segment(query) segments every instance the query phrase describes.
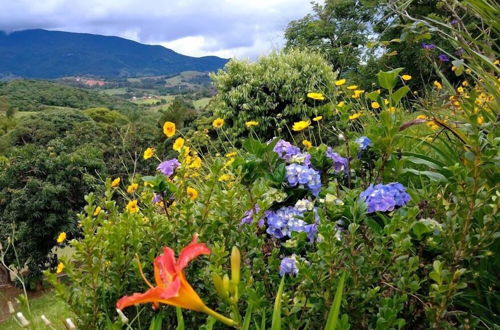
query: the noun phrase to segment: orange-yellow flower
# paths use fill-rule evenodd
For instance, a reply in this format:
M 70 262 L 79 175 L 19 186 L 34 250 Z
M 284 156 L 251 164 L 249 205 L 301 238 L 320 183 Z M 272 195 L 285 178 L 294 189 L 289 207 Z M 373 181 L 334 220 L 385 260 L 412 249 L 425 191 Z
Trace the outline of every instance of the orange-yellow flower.
M 435 88 L 439 90 L 443 88 L 441 87 L 443 87 L 441 83 L 437 81 L 434 81 L 433 84 Z
M 310 149 L 312 147 L 312 143 L 308 140 L 303 140 L 302 143 L 306 148 L 306 149 Z
M 477 123 L 478 125 L 482 125 L 484 122 L 484 117 L 482 116 L 478 116 L 477 119 Z
M 212 316 L 230 326 L 234 326 L 236 322 L 221 315 L 207 307 L 188 282 L 183 271 L 189 262 L 201 255 L 209 255 L 212 251 L 203 243 L 197 243 L 197 236 L 195 235 L 191 243 L 182 250 L 177 260 L 173 250 L 168 247 L 164 247 L 162 254 L 154 259 L 154 275 L 156 286 L 154 286 L 142 275 L 150 289 L 143 293 L 135 293 L 130 296 L 125 296 L 119 299 L 116 304 L 117 309 L 121 310 L 127 307 L 139 304 L 148 303 L 152 303 L 154 308 L 158 308 L 160 303 L 205 313 Z
M 218 118 L 214 120 L 212 124 L 214 128 L 221 128 L 224 124 L 224 119 L 220 118 Z
M 150 158 L 154 155 L 155 149 L 150 147 L 146 149 L 143 154 L 143 158 L 146 160 Z
M 310 126 L 310 122 L 309 120 L 307 121 L 303 121 L 295 122 L 293 125 L 292 129 L 295 131 L 301 131 L 305 129 Z
M 349 116 L 349 120 L 354 120 L 362 116 L 362 114 L 363 113 L 359 112 L 357 113 L 356 113 L 352 115 Z
M 188 187 L 187 189 L 187 193 L 188 197 L 192 200 L 195 200 L 198 196 L 198 191 L 195 189 L 191 187 Z
M 307 97 L 315 100 L 323 101 L 325 98 L 325 96 L 321 93 L 317 93 L 311 92 L 307 94 Z
M 181 137 L 178 137 L 175 141 L 173 145 L 173 150 L 178 151 L 180 151 L 184 145 L 185 140 Z
M 401 76 L 403 80 L 408 81 L 412 79 L 412 76 L 410 75 L 404 74 L 406 75 L 403 75 Z
M 348 88 L 346 89 L 351 90 L 355 90 L 359 87 L 356 85 L 351 85 L 346 87 Z
M 380 108 L 380 104 L 379 103 L 375 101 L 376 102 L 372 102 L 371 104 L 371 106 L 373 109 L 377 109 Z
M 335 85 L 338 86 L 344 85 L 346 83 L 346 79 L 341 79 L 336 81 L 335 80 Z
M 100 206 L 97 206 L 93 214 L 94 217 L 99 215 L 101 211 L 102 210 Z
M 114 179 L 111 184 L 111 187 L 116 188 L 120 183 L 121 179 L 119 177 L 115 179 Z
M 58 242 L 59 244 L 64 242 L 66 240 L 67 234 L 65 232 L 61 232 L 58 236 L 57 240 L 57 244 Z
M 167 121 L 167 122 L 164 123 L 163 127 L 163 131 L 166 136 L 170 138 L 171 137 L 174 135 L 175 135 L 176 130 L 176 126 L 175 123 Z
M 138 201 L 136 200 L 133 200 L 129 201 L 126 208 L 129 213 L 135 213 L 139 211 L 138 204 L 137 206 Z
M 256 121 L 249 121 L 245 123 L 245 126 L 248 128 L 250 128 L 258 125 L 260 123 Z
M 196 156 L 194 157 L 190 157 L 188 164 L 188 168 L 195 169 L 199 169 L 201 167 L 202 161 L 200 157 Z
M 127 193 L 131 194 L 135 192 L 138 188 L 139 185 L 136 183 L 134 183 L 130 185 L 127 188 Z
M 355 99 L 360 98 L 363 93 L 366 91 L 363 90 L 355 90 L 351 97 Z
M 64 263 L 60 262 L 57 267 L 56 272 L 58 274 L 59 274 L 63 271 L 65 267 Z

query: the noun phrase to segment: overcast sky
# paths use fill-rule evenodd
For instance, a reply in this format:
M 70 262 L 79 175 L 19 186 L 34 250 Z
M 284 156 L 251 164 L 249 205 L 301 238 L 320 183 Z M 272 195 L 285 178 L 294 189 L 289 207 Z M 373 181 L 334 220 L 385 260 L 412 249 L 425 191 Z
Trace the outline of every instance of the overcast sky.
M 233 57 L 254 59 L 275 49 L 281 48 L 283 44 L 283 32 L 289 21 L 302 17 L 311 11 L 310 0 L 0 0 L 0 30 L 11 31 L 38 28 L 75 32 L 82 32 L 118 36 L 149 44 L 159 44 L 186 55 L 196 56 L 215 55 L 227 58 Z

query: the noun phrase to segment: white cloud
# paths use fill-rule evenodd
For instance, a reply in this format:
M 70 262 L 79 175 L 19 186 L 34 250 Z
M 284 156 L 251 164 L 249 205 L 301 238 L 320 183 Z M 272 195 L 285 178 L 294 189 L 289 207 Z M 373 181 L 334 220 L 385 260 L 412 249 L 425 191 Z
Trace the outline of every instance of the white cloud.
M 282 33 L 289 21 L 302 17 L 311 10 L 309 0 L 131 0 L 47 0 L 43 1 L 23 0 L 0 0 L 0 29 L 9 31 L 33 28 L 42 28 L 75 32 L 83 32 L 119 36 L 149 44 L 161 44 L 183 54 L 194 56 L 215 55 L 226 57 L 246 57 L 253 58 L 282 46 L 283 42 Z

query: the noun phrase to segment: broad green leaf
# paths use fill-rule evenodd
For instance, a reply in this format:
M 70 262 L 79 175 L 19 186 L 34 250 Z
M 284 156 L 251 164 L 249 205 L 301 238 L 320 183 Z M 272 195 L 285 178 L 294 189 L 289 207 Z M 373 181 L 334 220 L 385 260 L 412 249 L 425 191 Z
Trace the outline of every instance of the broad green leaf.
M 398 68 L 393 70 L 385 72 L 381 71 L 377 74 L 379 85 L 384 88 L 388 90 L 393 90 L 397 83 L 399 73 L 404 69 L 402 68 Z
M 445 176 L 439 173 L 430 171 L 421 171 L 407 168 L 402 170 L 402 173 L 412 173 L 416 175 L 422 176 L 422 175 L 427 177 L 432 181 L 443 182 L 447 182 L 448 180 Z
M 400 88 L 393 94 L 392 94 L 391 98 L 394 103 L 395 104 L 399 103 L 402 98 L 406 96 L 406 95 L 410 90 L 411 89 L 407 86 L 404 86 Z

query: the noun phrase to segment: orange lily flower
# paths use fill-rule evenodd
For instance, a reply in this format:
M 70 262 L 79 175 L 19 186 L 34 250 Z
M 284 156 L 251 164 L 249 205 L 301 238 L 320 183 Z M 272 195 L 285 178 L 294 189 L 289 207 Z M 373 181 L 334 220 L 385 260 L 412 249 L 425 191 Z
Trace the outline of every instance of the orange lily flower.
M 151 288 L 143 293 L 135 293 L 130 296 L 124 296 L 117 301 L 116 307 L 120 310 L 130 306 L 145 303 L 152 303 L 154 308 L 158 308 L 160 303 L 192 310 L 205 313 L 210 315 L 222 322 L 230 326 L 237 325 L 234 321 L 221 315 L 207 307 L 188 282 L 184 274 L 183 270 L 189 263 L 192 260 L 203 254 L 208 255 L 212 252 L 204 243 L 197 243 L 197 235 L 195 235 L 190 244 L 183 248 L 177 260 L 176 261 L 174 251 L 168 247 L 164 247 L 163 254 L 155 258 L 154 263 L 154 275 L 156 286 L 155 288 L 145 277 L 144 280 Z

